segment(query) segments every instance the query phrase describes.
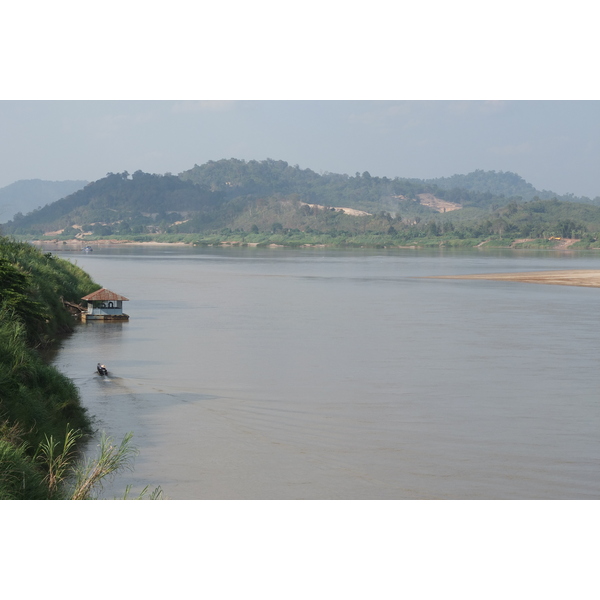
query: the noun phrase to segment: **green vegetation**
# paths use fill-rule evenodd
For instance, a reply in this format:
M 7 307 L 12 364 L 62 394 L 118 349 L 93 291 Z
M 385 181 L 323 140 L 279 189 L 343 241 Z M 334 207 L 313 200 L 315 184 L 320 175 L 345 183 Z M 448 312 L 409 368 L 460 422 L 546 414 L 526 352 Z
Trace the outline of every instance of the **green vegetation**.
M 449 191 L 458 190 L 464 190 L 475 192 L 488 193 L 496 197 L 501 196 L 518 199 L 524 201 L 557 199 L 563 201 L 600 205 L 600 196 L 593 199 L 585 197 L 576 197 L 572 194 L 559 195 L 554 192 L 545 190 L 540 191 L 515 173 L 477 170 L 466 175 L 455 175 L 447 177 L 425 180 L 430 184 Z M 452 197 L 447 194 L 446 199 Z
M 58 258 L 49 253 L 43 254 L 30 245 L 0 238 L 0 301 L 3 310 L 16 317 L 18 322 L 23 326 L 27 339 L 32 347 L 43 347 L 53 342 L 58 335 L 72 330 L 72 318 L 63 306 L 63 300 L 78 303 L 83 296 L 99 288 L 84 271 L 71 263 Z
M 44 499 L 64 497 L 64 488 L 61 484 L 74 461 L 75 442 L 83 435 L 91 433 L 89 420 L 80 402 L 78 391 L 72 381 L 44 361 L 40 353 L 61 335 L 72 329 L 72 318 L 63 305 L 62 299 L 78 303 L 81 297 L 99 288 L 86 273 L 71 263 L 38 251 L 29 245 L 0 238 L 0 499 Z
M 171 242 L 178 241 L 199 245 L 236 244 L 301 246 L 325 244 L 335 246 L 464 246 L 489 245 L 552 248 L 560 243 L 556 238 L 575 238 L 579 248 L 597 248 L 600 235 L 600 198 L 553 197 L 551 192 L 538 191 L 516 174 L 478 171 L 469 174 L 431 180 L 373 177 L 367 172 L 350 175 L 329 173 L 321 174 L 276 160 L 248 161 L 229 159 L 198 165 L 178 176 L 148 174 L 143 172 L 110 174 L 71 195 L 6 224 L 4 231 L 15 236 L 67 242 L 76 239 L 83 245 L 98 239 Z
M 130 444 L 133 433 L 127 433 L 118 447 L 114 445 L 112 439 L 104 434 L 102 434 L 99 445 L 99 452 L 96 458 L 73 464 L 72 460 L 67 461 L 72 465 L 72 484 L 66 487 L 66 498 L 73 500 L 81 500 L 94 499 L 102 487 L 103 482 L 117 473 L 125 469 L 131 469 L 131 460 L 137 453 L 137 449 Z M 162 497 L 162 490 L 158 487 L 149 495 L 149 499 L 158 499 Z M 138 499 L 142 499 L 146 495 L 147 487 L 139 494 Z M 130 490 L 129 486 L 125 492 L 123 499 L 127 499 Z

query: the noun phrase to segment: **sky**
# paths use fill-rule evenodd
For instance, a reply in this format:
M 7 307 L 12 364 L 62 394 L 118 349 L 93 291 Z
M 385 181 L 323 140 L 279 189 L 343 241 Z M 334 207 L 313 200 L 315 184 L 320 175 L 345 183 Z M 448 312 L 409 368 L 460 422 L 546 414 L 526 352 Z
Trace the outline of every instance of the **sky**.
M 540 5 L 532 0 L 505 0 L 501 6 L 458 0 L 453 3 L 425 0 L 391 9 L 388 1 L 374 0 L 358 11 L 327 0 L 307 0 L 299 8 L 261 0 L 249 4 L 230 0 L 192 12 L 186 0 L 170 0 L 167 11 L 162 3 L 106 0 L 101 8 L 72 0 L 47 3 L 30 0 L 5 6 L 0 51 L 5 58 L 0 79 L 0 188 L 21 179 L 97 179 L 111 172 L 179 173 L 207 161 L 231 158 L 250 160 L 277 159 L 319 172 L 353 173 L 366 171 L 377 176 L 428 178 L 465 174 L 477 169 L 515 172 L 537 188 L 592 197 L 600 196 L 600 84 L 596 78 L 595 13 L 589 2 L 574 0 L 568 6 Z
M 431 178 L 468 173 L 477 169 L 515 172 L 537 188 L 593 198 L 600 195 L 600 101 L 462 100 L 231 100 L 227 101 L 117 100 L 5 100 L 0 102 L 0 188 L 21 179 L 67 180 L 72 179 L 95 181 L 110 172 L 137 171 L 177 174 L 208 161 L 232 158 L 251 160 L 275 159 L 315 171 L 353 174 L 366 171 L 374 176 Z

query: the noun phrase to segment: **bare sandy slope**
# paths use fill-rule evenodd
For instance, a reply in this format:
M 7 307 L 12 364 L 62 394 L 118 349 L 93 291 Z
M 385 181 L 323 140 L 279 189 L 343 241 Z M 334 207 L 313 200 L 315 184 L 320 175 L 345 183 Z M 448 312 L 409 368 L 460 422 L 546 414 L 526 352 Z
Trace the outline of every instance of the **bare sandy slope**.
M 332 209 L 339 212 L 342 212 L 349 215 L 356 216 L 371 216 L 371 213 L 360 210 L 344 207 L 327 207 L 322 205 L 306 203 L 301 201 L 302 206 L 303 204 L 312 208 L 315 207 L 322 210 Z
M 492 280 L 499 280 L 543 284 L 591 287 L 600 287 L 600 270 L 565 270 L 563 271 L 545 271 L 529 272 L 507 273 L 487 274 L 444 276 L 430 277 L 438 279 L 469 279 Z
M 440 199 L 429 193 L 420 193 L 422 194 L 417 194 L 420 204 L 432 208 L 438 212 L 449 212 L 455 210 L 461 209 L 462 205 Z

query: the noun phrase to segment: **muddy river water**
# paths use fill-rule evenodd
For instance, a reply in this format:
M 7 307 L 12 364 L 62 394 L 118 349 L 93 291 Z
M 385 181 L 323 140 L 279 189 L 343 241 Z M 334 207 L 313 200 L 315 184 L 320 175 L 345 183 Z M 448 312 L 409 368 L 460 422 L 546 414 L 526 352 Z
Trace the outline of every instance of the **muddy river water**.
M 450 252 L 406 250 L 220 249 L 167 246 L 99 248 L 88 254 L 58 253 L 82 266 L 99 284 L 131 299 L 124 304 L 131 321 L 123 324 L 80 324 L 58 352 L 54 363 L 77 384 L 96 427 L 118 440 L 131 430 L 139 451 L 134 470 L 121 473 L 103 492 L 103 497 L 119 496 L 129 483 L 133 492 L 159 484 L 170 499 L 600 499 L 600 330 L 598 289 L 493 281 L 431 279 L 427 276 L 556 269 L 597 269 L 600 258 L 588 253 Z M 97 361 L 107 364 L 109 376 L 103 379 L 94 372 Z M 93 454 L 98 440 L 91 440 L 88 451 Z

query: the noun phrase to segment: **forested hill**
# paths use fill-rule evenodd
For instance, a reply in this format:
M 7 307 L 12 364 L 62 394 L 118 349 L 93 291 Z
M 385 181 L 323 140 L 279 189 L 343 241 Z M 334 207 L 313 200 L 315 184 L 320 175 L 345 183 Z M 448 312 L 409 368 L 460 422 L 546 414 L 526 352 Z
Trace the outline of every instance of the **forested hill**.
M 248 243 L 292 243 L 327 243 L 335 237 L 338 243 L 378 244 L 383 240 L 372 236 L 387 236 L 385 243 L 409 243 L 424 236 L 453 236 L 457 239 L 479 239 L 491 236 L 535 237 L 541 240 L 576 235 L 595 240 L 600 229 L 600 199 L 577 199 L 572 195 L 544 200 L 541 193 L 515 173 L 477 172 L 429 181 L 371 176 L 367 171 L 353 174 L 319 173 L 277 160 L 252 161 L 224 159 L 199 165 L 179 174 L 112 173 L 63 198 L 25 215 L 19 215 L 2 227 L 3 234 L 85 240 L 110 237 L 142 241 L 151 236 L 169 236 L 170 241 L 177 239 L 241 239 Z
M 424 180 L 429 184 L 445 190 L 457 189 L 478 192 L 487 192 L 497 196 L 519 198 L 524 201 L 530 201 L 536 199 L 546 200 L 555 199 L 563 201 L 577 202 L 589 204 L 600 205 L 600 195 L 592 199 L 585 197 L 577 197 L 572 194 L 561 195 L 547 190 L 538 190 L 516 173 L 477 170 L 465 175 L 458 175 Z
M 30 180 L 20 180 L 0 189 L 0 223 L 7 222 L 19 214 L 26 214 L 35 209 L 60 199 L 84 187 L 89 182 L 81 180 L 49 181 L 37 179 Z
M 297 166 L 291 166 L 286 162 L 269 159 L 261 161 L 228 160 L 210 161 L 200 166 L 196 165 L 191 169 L 180 174 L 180 178 L 208 186 L 212 190 L 223 192 L 229 198 L 251 194 L 270 195 L 277 194 L 287 196 L 295 194 L 305 202 L 327 206 L 341 206 L 375 213 L 385 211 L 392 213 L 402 212 L 408 216 L 422 215 L 423 211 L 415 208 L 415 204 L 425 206 L 419 194 L 433 195 L 441 200 L 449 200 L 462 206 L 487 207 L 493 204 L 500 206 L 509 203 L 511 199 L 497 194 L 490 194 L 487 190 L 447 189 L 423 180 L 396 177 L 394 178 L 371 176 L 368 171 L 352 175 L 332 173 L 319 174 L 309 169 L 301 169 Z
M 319 174 L 309 169 L 302 169 L 297 166 L 291 166 L 286 162 L 269 159 L 262 161 L 229 160 L 211 161 L 201 166 L 196 165 L 191 169 L 180 174 L 181 179 L 208 186 L 213 191 L 222 192 L 228 199 L 252 195 L 267 196 L 279 195 L 285 197 L 296 195 L 304 202 L 329 206 L 342 206 L 372 212 L 387 210 L 395 211 L 398 207 L 398 201 L 409 199 L 413 201 L 418 193 L 432 191 L 436 188 L 422 183 L 407 180 L 373 177 L 367 172 L 357 173 L 353 176 L 331 173 Z
M 447 209 L 466 207 L 487 207 L 494 203 L 501 207 L 511 200 L 486 193 L 463 190 L 450 192 L 423 182 L 397 178 L 373 177 L 367 172 L 351 175 L 330 173 L 320 174 L 278 160 L 248 161 L 230 159 L 198 165 L 178 176 L 149 174 L 138 171 L 134 173 L 112 173 L 74 193 L 25 216 L 19 214 L 2 228 L 5 233 L 39 235 L 67 229 L 74 234 L 85 231 L 105 235 L 164 231 L 174 226 L 181 232 L 195 232 L 226 227 L 234 229 L 255 225 L 265 227 L 282 220 L 277 214 L 292 201 L 294 211 L 287 210 L 287 226 L 303 229 L 325 219 L 325 215 L 316 215 L 317 207 L 339 207 L 377 214 L 385 212 L 395 217 L 426 219 Z M 452 206 L 445 204 L 445 197 L 452 195 Z M 308 204 L 312 207 L 315 219 L 310 219 Z
M 3 228 L 6 233 L 28 232 L 34 235 L 73 227 L 86 229 L 106 229 L 105 234 L 110 235 L 117 226 L 129 232 L 134 225 L 142 232 L 146 225 L 169 220 L 173 222 L 183 217 L 178 213 L 201 212 L 208 218 L 220 213 L 222 194 L 213 192 L 204 187 L 171 175 L 155 175 L 137 171 L 131 176 L 126 172 L 116 174 L 110 173 L 104 178 L 88 184 L 82 189 L 25 216 L 18 216 Z

